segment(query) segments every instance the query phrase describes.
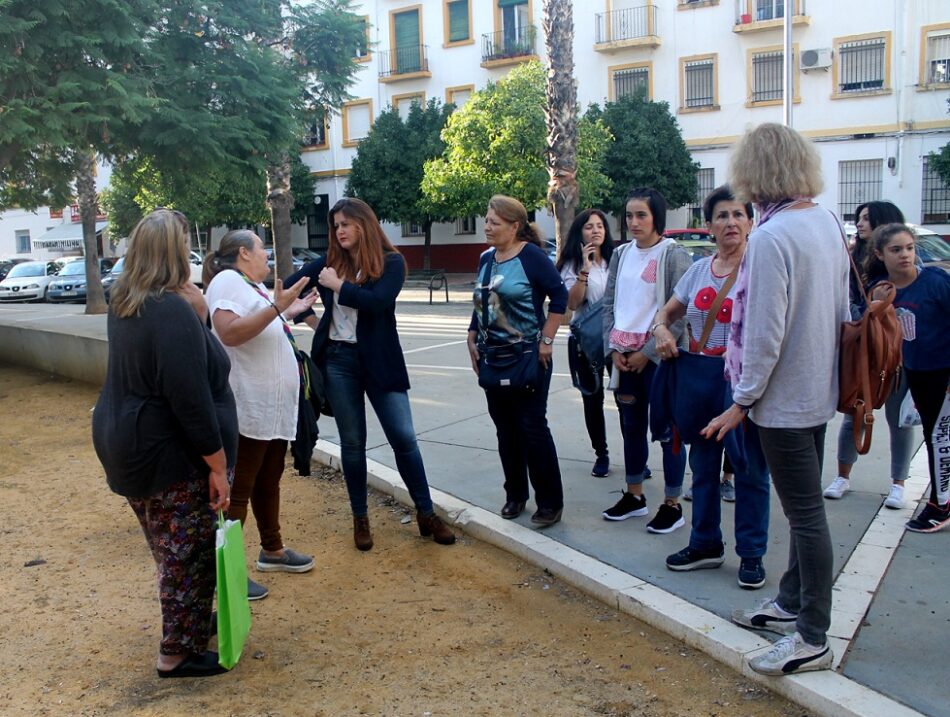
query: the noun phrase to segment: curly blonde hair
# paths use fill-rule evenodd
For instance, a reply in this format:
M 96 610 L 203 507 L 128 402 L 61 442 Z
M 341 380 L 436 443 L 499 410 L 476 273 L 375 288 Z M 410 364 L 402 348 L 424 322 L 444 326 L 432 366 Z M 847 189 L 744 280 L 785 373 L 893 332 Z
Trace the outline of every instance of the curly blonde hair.
M 822 191 L 823 185 L 819 155 L 813 144 L 795 130 L 776 123 L 764 123 L 747 132 L 736 145 L 731 158 L 729 183 L 739 200 L 763 204 L 794 198 L 813 198 Z

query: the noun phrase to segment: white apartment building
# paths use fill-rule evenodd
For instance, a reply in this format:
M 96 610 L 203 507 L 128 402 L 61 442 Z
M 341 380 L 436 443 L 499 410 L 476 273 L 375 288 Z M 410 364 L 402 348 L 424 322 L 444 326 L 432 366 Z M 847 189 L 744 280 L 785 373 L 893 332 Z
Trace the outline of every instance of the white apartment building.
M 950 141 L 950 4 L 945 0 L 788 0 L 793 15 L 794 73 L 793 127 L 815 140 L 822 157 L 826 188 L 818 201 L 850 220 L 858 203 L 887 198 L 902 208 L 908 220 L 950 235 L 950 190 L 927 168 L 926 156 Z M 580 107 L 603 102 L 645 86 L 649 98 L 668 103 L 700 168 L 700 198 L 711 188 L 726 181 L 729 149 L 745 129 L 762 122 L 782 120 L 782 57 L 784 0 L 594 0 L 574 3 L 574 57 Z M 294 226 L 293 244 L 321 249 L 327 244 L 326 210 L 343 195 L 351 161 L 378 113 L 390 105 L 407 111 L 411 103 L 435 97 L 461 105 L 478 88 L 505 75 L 515 64 L 544 56 L 540 0 L 364 0 L 354 6 L 367 22 L 367 44 L 353 49 L 362 65 L 350 100 L 337 115 L 311 125 L 301 156 L 313 173 L 316 199 L 306 226 Z M 432 267 L 471 272 L 484 245 L 481 219 L 471 217 L 433 227 Z M 16 253 L 54 221 L 42 210 L 36 215 L 8 211 L 0 220 L 0 257 Z M 387 232 L 414 267 L 421 266 L 423 245 L 420 227 L 386 225 Z M 695 205 L 670 212 L 667 227 L 686 227 L 699 211 Z M 553 220 L 540 210 L 536 220 L 548 236 L 553 236 Z
M 792 0 L 794 73 L 793 126 L 818 143 L 826 184 L 819 201 L 850 220 L 858 203 L 887 198 L 902 208 L 908 220 L 950 235 L 950 190 L 926 167 L 926 156 L 950 141 L 950 5 L 944 0 Z M 746 128 L 768 121 L 782 121 L 783 0 L 592 0 L 574 3 L 574 60 L 580 106 L 604 102 L 645 85 L 650 99 L 667 102 L 700 169 L 700 195 L 726 180 L 729 149 Z M 365 0 L 355 10 L 367 19 L 368 46 L 354 49 L 364 64 L 348 103 L 322 127 L 314 125 L 301 156 L 314 173 L 317 201 L 307 228 L 296 228 L 295 242 L 321 248 L 326 242 L 325 210 L 343 195 L 350 164 L 375 115 L 388 106 L 400 108 L 434 97 L 462 105 L 471 92 L 504 75 L 514 64 L 545 55 L 541 24 L 542 0 Z M 432 266 L 470 272 L 485 245 L 479 217 L 433 227 Z M 412 266 L 421 266 L 423 240 L 418 226 L 385 227 Z M 668 227 L 687 226 L 697 210 L 687 207 L 669 213 Z M 553 237 L 553 220 L 540 210 L 536 220 Z

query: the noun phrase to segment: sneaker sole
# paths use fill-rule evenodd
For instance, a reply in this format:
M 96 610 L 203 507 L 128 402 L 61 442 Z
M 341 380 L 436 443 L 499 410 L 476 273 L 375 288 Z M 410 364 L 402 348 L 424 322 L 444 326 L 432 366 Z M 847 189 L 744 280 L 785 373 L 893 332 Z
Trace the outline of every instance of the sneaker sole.
M 744 627 L 756 630 L 772 632 L 781 635 L 789 635 L 796 631 L 797 616 L 785 619 L 770 618 L 763 616 L 762 624 L 756 624 L 755 619 L 759 616 L 755 616 L 751 619 L 746 619 L 743 615 L 734 613 L 731 618 L 734 623 Z
M 668 534 L 685 525 L 685 519 L 681 517 L 671 526 L 667 528 L 658 528 L 648 525 L 647 527 L 647 531 L 654 534 Z
M 791 660 L 779 666 L 771 667 L 754 664 L 754 658 L 749 661 L 749 667 L 757 673 L 775 676 L 779 676 L 817 670 L 831 669 L 833 661 L 833 654 L 829 646 L 824 651 L 810 657 Z
M 599 478 L 608 477 L 609 475 L 609 471 L 601 473 L 591 471 L 591 476 Z
M 610 521 L 622 521 L 632 517 L 642 517 L 648 515 L 648 508 L 644 507 L 627 513 L 620 516 L 612 516 L 605 512 L 601 513 L 604 519 Z
M 301 566 L 293 566 L 277 563 L 263 563 L 259 561 L 256 564 L 256 569 L 261 572 L 277 572 L 300 573 L 304 573 L 313 569 L 314 565 L 314 561 Z
M 824 492 L 823 497 L 830 500 L 839 500 L 843 498 L 849 491 L 844 491 L 846 492 L 840 494 Z
M 894 510 L 899 510 L 904 508 L 903 502 L 898 503 L 894 502 L 889 502 L 885 499 L 884 506 L 887 508 Z
M 249 602 L 253 601 L 257 601 L 265 599 L 269 594 L 269 590 L 260 595 L 254 596 L 248 595 L 248 600 Z
M 950 524 L 950 518 L 935 524 L 932 522 L 930 526 L 922 527 L 913 526 L 909 523 L 905 524 L 905 528 L 910 531 L 918 533 L 934 533 L 939 531 Z
M 766 582 L 765 578 L 758 582 L 744 582 L 741 578 L 737 578 L 738 585 L 744 589 L 751 590 L 758 589 L 764 586 Z
M 706 558 L 684 565 L 672 565 L 666 562 L 666 567 L 672 571 L 683 572 L 701 569 L 712 569 L 720 567 L 724 562 L 724 558 Z

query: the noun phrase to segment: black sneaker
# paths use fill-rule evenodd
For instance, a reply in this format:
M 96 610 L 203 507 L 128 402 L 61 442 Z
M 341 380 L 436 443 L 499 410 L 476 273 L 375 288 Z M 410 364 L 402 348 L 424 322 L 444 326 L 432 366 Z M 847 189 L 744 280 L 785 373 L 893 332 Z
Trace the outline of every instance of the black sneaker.
M 917 516 L 905 524 L 907 530 L 923 533 L 934 533 L 950 523 L 950 504 L 942 508 L 930 502 L 928 502 Z
M 621 499 L 613 506 L 602 513 L 603 519 L 614 521 L 620 521 L 625 520 L 631 517 L 639 517 L 647 515 L 648 511 L 645 498 L 643 495 L 637 496 L 627 492 L 623 492 Z
M 680 505 L 672 505 L 665 502 L 659 508 L 656 515 L 647 525 L 648 532 L 662 534 L 670 533 L 679 528 L 685 525 L 682 508 Z
M 597 456 L 595 463 L 592 468 L 591 475 L 595 477 L 605 477 L 609 475 L 609 456 L 605 454 L 601 456 Z
M 751 558 L 741 558 L 738 574 L 738 582 L 739 586 L 745 589 L 756 589 L 760 588 L 765 584 L 766 576 L 761 556 Z
M 718 549 L 704 550 L 694 549 L 688 546 L 677 553 L 671 555 L 666 558 L 666 565 L 668 569 L 675 571 L 690 571 L 700 569 L 710 569 L 720 567 L 724 561 L 724 550 L 721 544 Z

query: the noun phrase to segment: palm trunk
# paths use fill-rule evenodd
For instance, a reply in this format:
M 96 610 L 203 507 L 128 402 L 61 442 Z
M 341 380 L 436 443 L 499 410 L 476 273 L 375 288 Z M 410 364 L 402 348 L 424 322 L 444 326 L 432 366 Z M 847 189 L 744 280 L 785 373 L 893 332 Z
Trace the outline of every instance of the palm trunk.
M 275 269 L 275 279 L 284 279 L 292 273 L 291 212 L 295 201 L 290 187 L 291 171 L 290 158 L 285 154 L 267 168 L 268 195 L 267 204 L 271 212 L 271 227 L 274 245 Z
M 431 245 L 433 220 L 427 216 L 424 222 L 424 248 L 423 269 L 427 270 L 431 268 Z
M 573 220 L 578 203 L 577 167 L 576 86 L 573 76 L 573 24 L 571 0 L 544 0 L 542 20 L 548 60 L 545 115 L 548 133 L 546 159 L 549 175 L 548 199 L 554 212 L 558 252 Z
M 90 150 L 80 155 L 77 174 L 75 182 L 82 222 L 86 281 L 86 314 L 102 314 L 108 311 L 100 276 L 99 261 L 101 251 L 96 238 L 96 219 L 98 207 L 94 170 L 95 166 L 95 154 Z

